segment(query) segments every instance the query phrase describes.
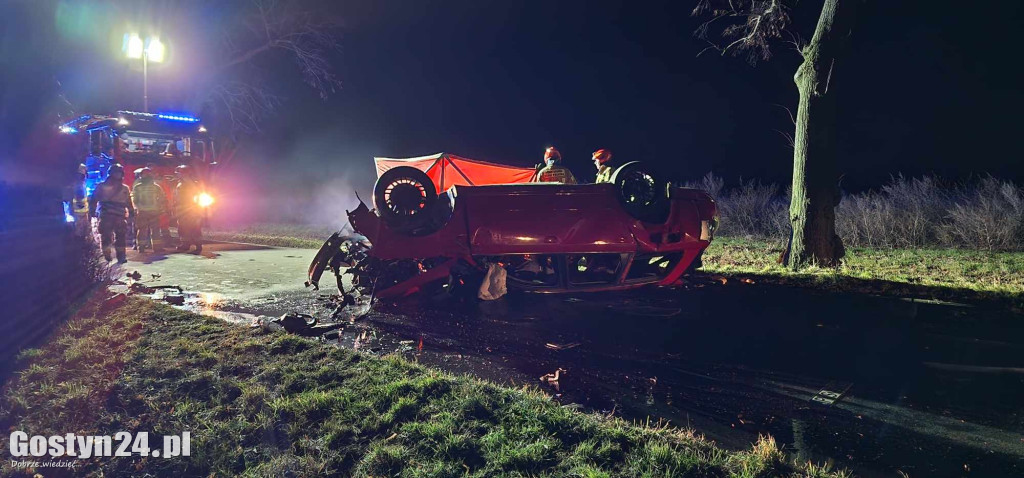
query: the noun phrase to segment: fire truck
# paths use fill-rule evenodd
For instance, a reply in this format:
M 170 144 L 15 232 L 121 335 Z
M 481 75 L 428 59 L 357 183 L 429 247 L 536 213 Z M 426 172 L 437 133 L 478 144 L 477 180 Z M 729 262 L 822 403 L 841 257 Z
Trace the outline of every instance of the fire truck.
M 90 195 L 97 185 L 106 179 L 110 165 L 118 163 L 124 167 L 125 177 L 124 182 L 131 188 L 135 181 L 135 170 L 146 167 L 151 169 L 171 204 L 177 181 L 173 172 L 178 165 L 188 165 L 206 190 L 194 199 L 207 215 L 214 201 L 213 195 L 206 189 L 211 185 L 217 164 L 217 152 L 212 138 L 197 116 L 178 113 L 151 113 L 119 110 L 115 115 L 84 115 L 59 125 L 59 132 L 66 137 L 66 144 L 70 144 L 76 161 L 86 166 L 86 192 Z M 161 218 L 161 229 L 165 230 L 170 226 L 168 218 Z

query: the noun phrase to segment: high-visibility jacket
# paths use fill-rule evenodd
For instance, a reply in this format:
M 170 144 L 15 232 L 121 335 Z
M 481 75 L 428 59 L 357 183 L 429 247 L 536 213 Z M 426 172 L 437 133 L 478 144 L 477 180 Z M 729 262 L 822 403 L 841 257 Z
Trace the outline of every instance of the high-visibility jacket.
M 132 191 L 132 199 L 138 212 L 157 213 L 163 213 L 166 209 L 166 197 L 162 188 L 150 179 L 137 181 Z
M 578 184 L 570 169 L 557 165 L 552 165 L 546 166 L 538 171 L 534 181 L 538 182 L 555 182 L 565 184 Z
M 89 199 L 88 204 L 90 214 L 94 216 L 98 208 L 99 216 L 124 217 L 133 217 L 135 213 L 134 207 L 128 186 L 119 181 L 112 179 L 108 179 L 96 187 Z
M 614 173 L 614 169 L 611 167 L 606 165 L 602 165 L 598 171 L 595 181 L 595 183 L 610 183 L 612 179 L 612 174 Z
M 69 200 L 71 205 L 72 213 L 76 215 L 87 215 L 89 212 L 89 203 L 85 186 L 84 177 L 80 177 L 73 182 L 71 186 L 72 191 Z

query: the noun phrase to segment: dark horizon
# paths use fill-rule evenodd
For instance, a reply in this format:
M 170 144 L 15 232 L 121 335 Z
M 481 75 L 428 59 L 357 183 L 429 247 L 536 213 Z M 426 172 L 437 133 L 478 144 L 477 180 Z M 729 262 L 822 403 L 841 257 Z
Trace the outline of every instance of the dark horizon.
M 282 62 L 280 74 L 269 76 L 286 101 L 260 134 L 245 139 L 240 152 L 257 168 L 292 168 L 299 175 L 317 179 L 323 170 L 344 171 L 364 191 L 372 185 L 371 156 L 415 156 L 444 151 L 497 162 L 538 163 L 544 147 L 555 144 L 580 177 L 591 177 L 590 151 L 611 148 L 617 159 L 654 161 L 674 180 L 694 180 L 711 171 L 734 183 L 740 177 L 787 184 L 791 173 L 791 151 L 780 131 L 792 131 L 785 107 L 795 111 L 796 91 L 791 78 L 800 59 L 786 44 L 775 45 L 774 58 L 751 67 L 743 59 L 700 52 L 707 44 L 692 34 L 699 21 L 689 16 L 690 2 L 637 5 L 606 1 L 482 5 L 477 2 L 448 2 L 430 7 L 404 2 L 347 2 L 329 9 L 343 21 L 342 53 L 334 59 L 344 88 L 324 101 L 302 84 L 290 63 Z M 853 37 L 853 55 L 837 69 L 834 83 L 840 102 L 838 157 L 844 190 L 856 191 L 879 186 L 891 176 L 934 174 L 953 180 L 987 174 L 1019 182 L 1024 179 L 1015 133 L 1020 123 L 1012 115 L 1024 106 L 1019 68 L 1007 66 L 1015 47 L 1012 37 L 1022 24 L 1021 4 L 1008 2 L 997 14 L 948 2 L 892 5 L 875 2 L 864 7 Z M 11 2 L 2 47 L 5 69 L 2 96 L 0 151 L 5 160 L 32 154 L 29 132 L 56 123 L 40 105 L 57 103 L 55 82 L 78 113 L 141 107 L 141 81 L 139 69 L 110 52 L 111 37 L 130 16 L 139 24 L 157 17 L 175 54 L 171 63 L 150 70 L 151 109 L 181 110 L 188 73 L 203 67 L 201 42 L 219 25 L 232 20 L 230 5 L 155 2 L 86 4 L 73 2 Z M 817 12 L 809 2 L 794 9 L 795 28 L 807 37 Z M 180 18 L 205 18 L 185 27 Z

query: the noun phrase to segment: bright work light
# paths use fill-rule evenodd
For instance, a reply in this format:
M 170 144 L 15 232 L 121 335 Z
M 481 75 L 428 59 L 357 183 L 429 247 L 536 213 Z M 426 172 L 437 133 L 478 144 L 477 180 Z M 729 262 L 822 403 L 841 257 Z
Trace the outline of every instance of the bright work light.
M 125 50 L 127 57 L 135 59 L 142 58 L 144 45 L 142 39 L 136 34 L 129 34 L 125 46 Z
M 149 61 L 160 63 L 164 60 L 165 47 L 160 41 L 158 37 L 153 37 L 149 39 L 146 49 L 146 54 Z

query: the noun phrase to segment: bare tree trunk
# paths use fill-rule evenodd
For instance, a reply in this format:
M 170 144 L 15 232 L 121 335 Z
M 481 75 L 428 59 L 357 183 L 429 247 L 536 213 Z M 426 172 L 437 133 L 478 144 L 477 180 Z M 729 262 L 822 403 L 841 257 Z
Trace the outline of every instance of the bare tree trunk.
M 853 4 L 858 0 L 825 0 L 813 38 L 802 50 L 803 60 L 794 77 L 799 94 L 794 141 L 794 163 L 790 215 L 792 235 L 784 257 L 785 264 L 794 270 L 811 262 L 823 266 L 837 266 L 845 253 L 842 242 L 835 232 L 835 206 L 840 202 L 835 147 L 836 109 L 835 93 L 829 90 L 837 59 L 845 49 L 853 14 Z

